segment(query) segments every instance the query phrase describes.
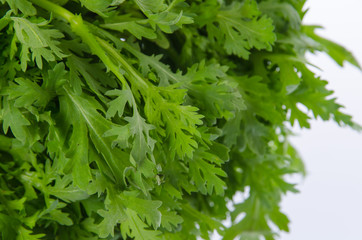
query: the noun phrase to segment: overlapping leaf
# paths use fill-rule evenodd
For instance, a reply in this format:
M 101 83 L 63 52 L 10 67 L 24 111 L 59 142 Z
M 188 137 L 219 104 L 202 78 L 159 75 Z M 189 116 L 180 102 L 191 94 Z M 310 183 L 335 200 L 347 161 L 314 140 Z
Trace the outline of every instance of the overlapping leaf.
M 271 20 L 265 16 L 260 16 L 261 14 L 257 9 L 257 5 L 255 1 L 249 0 L 251 1 L 245 1 L 243 5 L 236 2 L 219 10 L 214 18 L 209 20 L 209 23 L 206 24 L 207 30 L 210 38 L 215 38 L 219 43 L 223 43 L 224 48 L 228 54 L 234 54 L 245 59 L 248 59 L 250 53 L 250 49 L 255 48 L 259 50 L 264 49 L 271 50 L 272 45 L 276 39 L 276 37 L 273 31 L 274 27 Z
M 38 23 L 34 23 L 30 21 L 25 18 L 17 17 L 12 17 L 17 38 L 21 44 L 21 57 L 20 55 L 22 71 L 25 71 L 27 67 L 27 62 L 30 61 L 29 54 L 31 54 L 31 60 L 36 62 L 37 66 L 41 69 L 43 66 L 43 59 L 47 62 L 51 62 L 62 58 L 66 56 L 58 46 L 60 41 L 56 40 L 64 36 L 59 30 L 53 29 L 49 29 L 42 27 L 48 23 L 46 22 Z
M 310 127 L 310 118 L 332 119 L 339 124 L 359 129 L 349 115 L 343 113 L 327 84 L 312 72 L 304 57 L 307 52 L 325 51 L 340 65 L 349 62 L 359 67 L 352 54 L 342 47 L 316 34 L 316 26 L 302 26 L 304 0 L 230 1 L 215 0 L 193 1 L 136 0 L 132 1 L 116 0 L 0 0 L 0 87 L 0 156 L 0 238 L 5 239 L 150 239 L 210 239 L 215 230 L 224 239 L 261 239 L 274 240 L 280 231 L 288 231 L 289 220 L 280 210 L 281 197 L 288 192 L 296 192 L 295 186 L 284 179 L 287 174 L 305 174 L 304 166 L 296 150 L 289 142 L 289 125 L 298 121 L 301 127 Z M 246 196 L 241 203 L 235 204 L 232 200 L 241 192 Z M 224 220 L 231 216 L 231 226 L 224 225 Z

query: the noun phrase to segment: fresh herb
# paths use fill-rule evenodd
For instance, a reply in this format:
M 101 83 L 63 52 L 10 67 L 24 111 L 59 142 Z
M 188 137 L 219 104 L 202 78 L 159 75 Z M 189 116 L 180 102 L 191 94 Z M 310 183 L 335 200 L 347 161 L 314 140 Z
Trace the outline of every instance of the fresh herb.
M 209 239 L 215 231 L 225 239 L 275 239 L 280 231 L 288 231 L 289 220 L 280 210 L 281 197 L 288 192 L 297 192 L 295 185 L 287 182 L 285 176 L 291 174 L 304 174 L 303 163 L 287 139 L 291 132 L 288 124 L 310 128 L 311 112 L 314 118 L 331 119 L 343 126 L 359 129 L 350 116 L 340 112 L 341 106 L 331 96 L 333 92 L 326 88 L 327 82 L 315 75 L 304 56 L 306 52 L 325 51 L 340 65 L 347 62 L 360 67 L 349 51 L 315 33 L 317 27 L 302 25 L 304 0 L 234 0 L 127 0 L 0 0 L 0 118 L 2 126 L 0 136 L 0 225 L 1 239 L 137 239 Z M 232 199 L 241 191 L 245 197 L 241 203 L 235 204 Z

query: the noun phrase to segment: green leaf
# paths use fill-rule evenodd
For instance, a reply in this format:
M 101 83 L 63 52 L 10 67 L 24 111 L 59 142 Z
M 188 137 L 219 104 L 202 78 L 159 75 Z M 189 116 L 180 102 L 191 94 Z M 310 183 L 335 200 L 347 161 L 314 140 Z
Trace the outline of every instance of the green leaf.
M 109 188 L 106 200 L 107 211 L 103 210 L 98 210 L 98 213 L 103 217 L 103 221 L 98 225 L 100 237 L 107 237 L 110 233 L 113 237 L 114 235 L 113 229 L 116 224 L 121 223 L 122 235 L 128 234 L 127 235 L 142 239 L 148 239 L 147 233 L 152 231 L 149 231 L 138 229 L 140 225 L 147 226 L 144 222 L 145 221 L 156 228 L 160 226 L 161 222 L 161 214 L 158 210 L 162 203 L 159 201 L 144 200 L 133 196 L 132 193 L 128 194 L 117 194 L 114 189 Z M 136 221 L 138 225 L 134 225 Z
M 180 158 L 184 158 L 186 156 L 191 157 L 194 150 L 198 145 L 195 138 L 201 136 L 196 126 L 202 124 L 201 118 L 204 117 L 196 112 L 199 110 L 195 107 L 191 106 L 178 105 L 183 99 L 186 92 L 175 90 L 175 86 L 172 86 L 164 88 L 159 88 L 164 96 L 159 95 L 157 92 L 149 92 L 148 99 L 145 107 L 146 115 L 152 125 L 153 124 L 159 131 L 159 135 L 167 137 L 167 141 L 169 141 L 172 159 L 177 154 Z M 170 98 L 170 102 L 165 101 Z
M 254 0 L 249 0 L 242 5 L 239 3 L 234 3 L 224 8 L 221 8 L 215 17 L 207 26 L 208 33 L 210 38 L 216 38 L 221 43 L 223 43 L 225 49 L 228 54 L 234 54 L 247 60 L 250 54 L 249 49 L 255 48 L 259 50 L 263 49 L 271 51 L 272 45 L 275 41 L 276 37 L 273 31 L 274 29 L 271 19 L 270 19 L 265 16 L 260 16 L 260 14 L 257 10 L 257 6 Z M 252 8 L 254 12 L 259 13 L 252 16 L 243 16 L 243 9 L 244 7 Z M 218 26 L 214 25 L 218 23 Z
M 321 27 L 316 26 L 303 26 L 303 32 L 304 32 L 311 38 L 320 44 L 320 50 L 321 50 L 327 53 L 338 65 L 343 66 L 344 62 L 348 62 L 360 69 L 361 69 L 361 66 L 351 52 L 347 50 L 347 49 L 336 43 L 320 36 L 315 33 L 315 30 Z
M 126 125 L 122 126 L 114 126 L 109 130 L 108 130 L 104 133 L 103 137 L 117 136 L 117 137 L 112 143 L 112 148 L 116 147 L 116 146 L 124 149 L 129 147 L 129 140 L 131 136 L 130 129 L 129 125 Z
M 21 112 L 18 108 L 14 107 L 11 101 L 4 101 L 3 104 L 3 110 L 2 116 L 3 124 L 3 130 L 5 134 L 8 132 L 9 128 L 10 128 L 15 137 L 23 143 L 24 143 L 28 140 L 30 140 L 29 136 L 30 134 L 27 127 L 31 124 L 30 123 Z
M 148 226 L 143 222 L 142 221 L 135 211 L 131 209 L 127 209 L 126 212 L 127 216 L 127 220 L 121 224 L 121 230 L 122 236 L 123 238 L 127 238 L 127 236 L 137 239 L 148 240 L 158 240 L 162 239 L 159 236 L 161 232 L 154 230 L 147 230 Z
M 101 221 L 97 227 L 98 228 L 99 236 L 103 238 L 107 237 L 109 235 L 114 236 L 114 226 L 119 223 L 124 222 L 127 218 L 126 212 L 125 211 L 125 207 L 123 203 L 123 199 L 118 195 L 111 190 L 110 192 L 108 189 L 108 193 L 106 198 L 105 203 L 107 210 L 98 210 L 98 214 L 103 217 L 103 220 Z
M 46 234 L 33 234 L 33 232 L 21 226 L 20 226 L 18 230 L 18 234 L 16 239 L 19 240 L 38 240 L 42 239 L 45 235 Z
M 220 164 L 224 162 L 217 156 L 212 154 L 205 151 L 205 149 L 200 148 L 196 151 L 195 151 L 193 159 L 189 159 L 189 166 L 191 178 L 195 183 L 201 193 L 211 195 L 214 190 L 217 195 L 223 195 L 225 188 L 225 182 L 219 177 L 227 177 L 226 173 L 220 168 Z
M 162 213 L 157 209 L 162 205 L 162 201 L 155 201 L 142 199 L 135 197 L 131 195 L 130 196 L 124 195 L 125 200 L 126 198 L 127 203 L 126 205 L 128 209 L 131 209 L 138 213 L 138 214 L 142 219 L 146 220 L 147 223 L 152 226 L 156 229 L 161 225 L 161 219 Z
M 96 101 L 91 97 L 84 95 L 79 96 L 74 94 L 70 90 L 66 90 L 66 97 L 63 97 L 61 100 L 64 106 L 64 110 L 67 111 L 71 110 L 73 118 L 76 123 L 81 122 L 87 126 L 89 132 L 90 138 L 95 147 L 98 151 L 103 157 L 106 162 L 107 166 L 112 173 L 110 177 L 115 179 L 117 183 L 121 183 L 122 173 L 123 175 L 123 169 L 128 165 L 128 159 L 127 155 L 123 152 L 114 148 L 114 149 L 111 148 L 112 142 L 109 138 L 104 138 L 104 133 L 114 125 L 109 121 L 104 118 L 96 109 L 103 110 L 102 106 Z
M 94 0 L 80 0 L 81 4 L 91 11 L 94 12 L 103 17 L 107 17 L 106 13 L 109 11 L 110 11 L 114 8 L 111 6 L 116 6 L 121 4 L 125 1 L 123 0 L 106 0 L 102 1 Z
M 43 74 L 43 82 L 42 87 L 46 89 L 45 90 L 49 92 L 48 94 L 53 97 L 55 97 L 53 95 L 58 91 L 60 91 L 60 89 L 64 84 L 66 81 L 68 77 L 67 75 L 67 71 L 65 70 L 65 66 L 63 62 L 61 62 L 57 64 L 45 74 Z
M 198 132 L 195 128 L 195 126 L 201 124 L 202 122 L 200 119 L 203 117 L 195 112 L 199 109 L 189 106 L 180 106 L 174 110 L 178 110 L 178 112 L 175 111 L 176 117 L 169 113 L 165 113 L 165 117 L 172 120 L 168 122 L 166 129 L 170 143 L 171 151 L 177 153 L 178 156 L 182 158 L 185 156 L 192 157 L 194 149 L 196 149 L 198 146 L 197 142 L 193 139 L 192 134 L 198 136 Z
M 48 208 L 43 211 L 39 214 L 39 218 L 47 219 L 59 223 L 60 225 L 71 226 L 73 223 L 72 219 L 70 218 L 68 213 L 65 213 L 60 210 L 66 206 L 66 204 L 62 203 L 57 200 L 53 200 Z
M 141 163 L 145 158 L 147 153 L 152 153 L 154 146 L 156 142 L 150 135 L 150 131 L 155 128 L 153 125 L 147 124 L 145 120 L 139 113 L 133 99 L 133 95 L 131 90 L 113 90 L 107 92 L 106 95 L 111 96 L 117 96 L 117 98 L 109 102 L 109 108 L 106 115 L 108 119 L 109 118 L 115 116 L 118 111 L 118 117 L 122 117 L 126 103 L 133 107 L 133 117 L 124 117 L 124 120 L 128 122 L 127 126 L 118 127 L 120 126 L 114 127 L 106 132 L 104 136 L 118 135 L 116 142 L 113 142 L 113 146 L 120 142 L 124 146 L 128 146 L 127 142 L 129 137 L 133 137 L 133 141 L 131 153 L 132 157 L 137 161 L 135 162 Z
M 81 58 L 74 55 L 67 58 L 67 65 L 69 69 L 70 84 L 74 92 L 78 95 L 80 95 L 82 91 L 82 86 L 87 85 L 90 90 L 96 94 L 98 98 L 99 98 L 104 102 L 106 102 L 104 94 L 107 90 L 105 86 L 111 87 L 113 88 L 117 86 L 117 83 L 113 79 L 108 76 L 104 70 L 104 66 L 100 64 L 95 63 L 91 63 L 91 59 Z
M 261 123 L 256 119 L 252 118 L 248 118 L 246 119 L 245 128 L 245 134 L 247 143 L 251 150 L 255 153 L 259 155 L 261 155 L 265 154 L 267 148 L 266 139 L 268 139 L 269 132 L 267 127 Z
M 2 5 L 3 4 L 6 2 L 15 13 L 16 14 L 18 14 L 18 10 L 19 10 L 26 15 L 31 16 L 36 14 L 37 12 L 35 8 L 30 1 L 26 0 L 1 0 Z
M 123 32 L 126 30 L 138 39 L 142 40 L 142 36 L 143 37 L 150 39 L 154 39 L 158 37 L 157 36 L 154 30 L 150 28 L 144 26 L 145 23 L 142 22 L 145 22 L 140 19 L 141 20 L 123 19 L 125 20 L 120 19 L 115 23 L 102 24 L 101 26 L 105 28 L 121 32 Z
M 91 174 L 89 164 L 90 164 L 89 155 L 89 147 L 88 131 L 87 126 L 84 120 L 80 119 L 79 113 L 75 112 L 72 113 L 68 110 L 74 110 L 73 106 L 69 105 L 70 103 L 61 99 L 61 118 L 66 119 L 71 119 L 70 116 L 71 115 L 75 117 L 75 121 L 67 122 L 63 123 L 63 128 L 67 131 L 72 131 L 71 136 L 67 142 L 66 136 L 67 132 L 61 133 L 59 128 L 52 128 L 51 135 L 49 135 L 49 140 L 52 140 L 49 143 L 54 145 L 54 152 L 58 152 L 59 161 L 65 161 L 66 157 L 70 159 L 70 166 L 65 166 L 62 168 L 71 168 L 73 180 L 75 185 L 82 189 L 86 189 L 91 179 Z M 68 145 L 70 147 L 68 149 L 64 146 Z
M 147 153 L 152 153 L 154 146 L 156 142 L 153 138 L 150 137 L 150 130 L 154 129 L 154 126 L 151 125 L 146 123 L 144 119 L 138 114 L 135 114 L 131 117 L 126 117 L 125 120 L 129 123 L 129 127 L 131 135 L 134 137 L 132 151 L 131 149 L 131 154 L 136 161 L 138 162 L 142 162 L 146 156 Z
M 171 231 L 176 227 L 183 223 L 183 218 L 180 216 L 175 212 L 168 209 L 161 209 L 162 218 L 161 223 L 162 227 L 166 228 L 169 231 Z
M 9 100 L 15 99 L 14 103 L 14 107 L 27 107 L 33 104 L 36 106 L 45 107 L 54 95 L 52 93 L 41 87 L 37 84 L 28 79 L 18 78 L 14 81 L 18 84 L 11 84 L 5 92 L 9 95 Z
M 239 138 L 244 137 L 244 135 L 239 133 L 241 130 L 241 117 L 242 117 L 240 112 L 237 112 L 235 116 L 235 117 L 228 121 L 227 121 L 222 130 L 222 134 L 224 137 L 224 144 L 227 146 L 231 147 L 231 146 L 236 144 L 238 139 Z
M 10 15 L 11 17 L 11 11 L 8 11 L 0 20 L 0 30 L 4 29 L 11 21 Z
M 49 186 L 47 187 L 47 191 L 49 194 L 54 196 L 66 202 L 74 202 L 82 200 L 88 198 L 89 196 L 86 192 L 71 184 L 72 180 L 70 175 L 66 175 L 68 176 L 62 178 L 58 177 L 55 179 L 55 183 L 54 186 Z M 82 169 L 78 168 L 76 172 L 81 171 L 81 170 Z M 79 182 L 79 180 L 78 179 L 75 183 Z M 78 167 L 80 166 L 74 165 Z
M 289 126 L 298 123 L 302 127 L 309 127 L 312 119 L 332 120 L 342 126 L 349 126 L 356 130 L 362 130 L 342 108 L 325 81 L 316 75 L 305 58 L 306 54 L 324 50 L 341 66 L 347 61 L 359 68 L 358 62 L 348 50 L 317 35 L 315 26 L 302 26 L 305 13 L 304 0 L 245 0 L 241 1 L 221 0 L 194 1 L 178 0 L 103 0 L 0 0 L 0 139 L 0 238 L 5 240 L 28 239 L 117 239 L 184 240 L 211 239 L 216 232 L 224 239 L 256 239 L 275 240 L 281 232 L 289 231 L 289 218 L 280 211 L 281 200 L 288 192 L 297 193 L 296 185 L 285 181 L 291 173 L 305 176 L 305 167 L 295 148 L 290 145 L 289 138 L 293 133 Z M 237 204 L 232 200 L 241 194 L 247 196 Z M 224 224 L 229 215 L 232 224 Z
M 273 19 L 274 24 L 278 27 L 281 27 L 287 23 L 289 24 L 292 29 L 294 29 L 299 30 L 301 26 L 301 18 L 298 11 L 294 8 L 292 4 L 284 2 L 276 2 L 272 0 L 268 0 L 270 1 L 265 1 L 260 3 L 259 6 L 260 11 L 266 14 Z
M 135 2 L 143 13 L 147 16 L 152 27 L 155 29 L 156 25 L 163 31 L 167 33 L 171 33 L 180 27 L 185 24 L 189 24 L 193 23 L 193 19 L 190 17 L 183 14 L 184 7 L 188 5 L 184 4 L 181 4 L 185 1 L 181 0 L 174 1 L 169 5 L 165 4 L 163 0 L 158 0 L 154 1 L 150 0 L 136 0 Z
M 4 239 L 8 239 L 15 240 L 19 226 L 19 220 L 13 217 L 11 217 L 2 213 L 0 213 L 0 226 L 1 234 L 0 236 Z
M 59 41 L 55 40 L 65 36 L 58 30 L 54 29 L 48 29 L 41 26 L 47 25 L 49 22 L 34 23 L 24 18 L 16 17 L 11 17 L 14 23 L 14 27 L 16 34 L 17 38 L 22 45 L 21 56 L 21 66 L 23 71 L 25 71 L 27 67 L 27 62 L 30 61 L 29 56 L 31 50 L 31 60 L 36 62 L 37 66 L 41 69 L 43 66 L 42 58 L 47 62 L 51 62 L 65 57 L 66 55 L 62 51 L 57 45 L 59 45 Z
M 155 13 L 159 12 L 165 9 L 166 8 L 166 4 L 164 4 L 164 0 L 135 0 L 136 3 L 143 12 L 148 13 L 152 12 Z
M 167 86 L 173 83 L 175 83 L 181 80 L 182 76 L 180 74 L 176 74 L 172 72 L 169 66 L 161 62 L 162 55 L 153 56 L 148 56 L 141 53 L 132 48 L 126 48 L 129 50 L 140 60 L 140 67 L 142 72 L 144 76 L 147 76 L 151 71 L 151 69 L 155 71 L 156 72 L 159 79 L 159 86 Z
M 116 97 L 118 97 L 108 103 L 109 107 L 107 111 L 106 116 L 108 119 L 115 116 L 118 111 L 118 117 L 123 117 L 124 109 L 127 103 L 132 107 L 133 101 L 133 95 L 131 91 L 126 89 L 127 90 L 121 90 L 115 89 L 109 91 L 105 93 L 107 96 Z

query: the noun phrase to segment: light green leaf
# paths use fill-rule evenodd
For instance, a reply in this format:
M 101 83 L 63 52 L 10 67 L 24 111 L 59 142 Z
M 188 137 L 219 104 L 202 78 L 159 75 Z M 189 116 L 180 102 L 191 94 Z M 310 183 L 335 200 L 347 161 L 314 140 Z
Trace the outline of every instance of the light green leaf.
M 84 191 L 70 183 L 72 182 L 71 175 L 68 175 L 62 178 L 58 177 L 55 179 L 55 183 L 54 186 L 49 186 L 47 187 L 47 191 L 49 194 L 54 196 L 66 202 L 74 202 L 78 201 L 83 200 L 89 197 L 89 195 Z M 79 172 L 83 171 L 83 169 L 78 167 L 81 167 L 76 165 L 74 166 L 79 168 L 72 171 L 74 172 Z M 84 174 L 82 175 L 85 175 L 86 179 L 89 177 Z M 79 182 L 79 180 L 78 180 L 74 182 Z
M 315 33 L 315 30 L 321 28 L 317 26 L 303 26 L 303 32 L 304 32 L 311 38 L 320 44 L 320 50 L 325 51 L 338 65 L 343 66 L 344 62 L 348 62 L 360 69 L 362 68 L 352 53 L 342 46 L 334 42 L 320 36 Z
M 1 0 L 1 4 L 2 2 L 4 4 L 6 1 L 10 7 L 15 13 L 16 14 L 18 14 L 18 10 L 19 10 L 26 15 L 31 16 L 36 14 L 37 12 L 36 10 L 30 1 L 26 0 Z
M 226 173 L 220 168 L 220 165 L 223 161 L 217 156 L 205 151 L 206 150 L 202 148 L 200 148 L 195 151 L 193 159 L 188 160 L 189 164 L 189 168 L 192 182 L 193 180 L 201 193 L 211 195 L 214 190 L 217 195 L 223 195 L 225 187 L 226 187 L 224 181 L 219 177 L 227 177 Z
M 133 95 L 131 91 L 132 90 L 127 89 L 123 90 L 114 89 L 106 92 L 105 95 L 113 97 L 117 97 L 115 99 L 108 103 L 109 107 L 107 111 L 106 116 L 108 119 L 115 116 L 118 111 L 118 117 L 123 117 L 123 115 L 124 109 L 127 103 L 128 103 L 130 107 L 133 107 Z
M 36 106 L 45 107 L 50 100 L 54 96 L 52 92 L 48 91 L 37 84 L 28 79 L 18 78 L 14 81 L 18 84 L 10 84 L 10 85 L 6 92 L 9 96 L 9 100 L 15 99 L 14 103 L 14 107 L 27 107 L 33 104 Z
M 183 222 L 183 218 L 174 211 L 170 211 L 172 210 L 161 208 L 163 209 L 160 209 L 162 216 L 161 225 L 169 231 L 173 231 L 172 230 Z
M 284 27 L 287 21 L 290 25 L 290 27 L 296 30 L 299 30 L 301 26 L 301 18 L 297 10 L 290 3 L 284 2 L 276 2 L 272 0 L 268 0 L 270 1 L 265 1 L 260 3 L 259 6 L 260 11 L 266 14 L 273 19 L 275 25 L 284 25 Z M 282 17 L 282 19 L 278 18 Z
M 147 153 L 152 153 L 154 146 L 156 142 L 150 135 L 150 131 L 155 128 L 154 127 L 154 126 L 146 123 L 145 119 L 141 117 L 136 111 L 132 117 L 126 117 L 125 119 L 129 124 L 129 129 L 131 134 L 134 138 L 132 147 L 131 154 L 135 160 L 139 163 L 143 162 L 145 158 Z
M 131 137 L 130 128 L 128 124 L 127 125 L 121 126 L 114 126 L 109 130 L 104 133 L 103 137 L 117 136 L 117 137 L 112 143 L 112 148 L 116 147 L 116 146 L 121 148 L 124 149 L 129 147 L 129 138 Z
M 138 240 L 160 240 L 162 239 L 158 236 L 162 233 L 161 232 L 154 230 L 147 230 L 148 226 L 143 222 L 137 214 L 137 212 L 131 209 L 127 209 L 126 212 L 127 216 L 127 220 L 121 224 L 121 229 L 122 237 L 126 239 L 127 237 L 128 236 L 134 238 Z
M 76 122 L 82 122 L 87 125 L 87 126 L 91 140 L 97 150 L 103 157 L 107 165 L 113 176 L 108 176 L 115 179 L 117 183 L 122 183 L 122 178 L 123 170 L 128 164 L 128 159 L 127 154 L 116 148 L 112 149 L 111 147 L 112 143 L 111 139 L 104 137 L 104 133 L 108 130 L 111 129 L 114 124 L 107 120 L 96 109 L 103 110 L 102 106 L 93 98 L 85 95 L 78 96 L 73 93 L 69 90 L 66 91 L 67 96 L 62 98 L 61 102 L 67 110 L 72 112 L 73 118 Z
M 148 13 L 155 13 L 159 12 L 166 9 L 166 4 L 164 4 L 164 0 L 135 0 L 136 3 L 143 12 Z
M 63 203 L 58 201 L 59 200 L 52 200 L 52 202 L 48 208 L 43 211 L 39 214 L 39 218 L 47 219 L 50 220 L 58 222 L 61 225 L 71 226 L 73 223 L 72 219 L 70 218 L 68 213 L 65 213 L 60 210 L 66 206 L 67 205 Z
M 142 36 L 143 37 L 150 39 L 154 39 L 158 37 L 157 36 L 154 30 L 150 28 L 146 27 L 142 24 L 142 21 L 135 21 L 137 20 L 130 21 L 125 20 L 125 21 L 114 23 L 102 24 L 101 26 L 108 29 L 115 30 L 120 32 L 124 32 L 126 30 L 138 39 L 142 40 Z
M 30 123 L 24 116 L 19 109 L 13 106 L 11 101 L 5 100 L 4 103 L 2 116 L 3 124 L 3 130 L 5 134 L 8 132 L 9 128 L 10 128 L 15 137 L 23 143 L 30 140 L 28 127 Z
M 126 203 L 127 208 L 130 209 L 134 210 L 143 219 L 150 225 L 154 227 L 156 230 L 161 224 L 161 218 L 162 214 L 161 213 L 158 209 L 162 204 L 162 202 L 160 201 L 147 200 L 135 197 L 131 195 L 127 196 L 128 195 L 124 194 L 124 197 L 127 202 Z
M 114 9 L 113 5 L 114 6 L 116 6 L 121 4 L 125 1 L 123 0 L 105 0 L 101 1 L 95 0 L 80 0 L 81 4 L 91 11 L 103 17 L 107 17 L 107 12 L 108 12 Z
M 18 229 L 18 234 L 16 238 L 16 240 L 37 240 L 44 239 L 42 238 L 47 235 L 43 234 L 33 234 L 33 232 L 27 229 L 22 226 L 21 225 Z
M 103 221 L 99 223 L 97 227 L 99 232 L 99 236 L 103 238 L 107 237 L 109 235 L 114 236 L 114 227 L 119 223 L 124 222 L 127 218 L 125 206 L 123 202 L 123 199 L 112 190 L 108 189 L 108 193 L 105 201 L 105 205 L 107 210 L 98 210 L 98 214 L 103 217 Z
M 66 57 L 66 56 L 58 46 L 60 41 L 55 40 L 65 36 L 58 30 L 54 29 L 48 29 L 42 26 L 48 23 L 45 22 L 38 24 L 32 22 L 24 18 L 18 17 L 11 17 L 14 23 L 14 27 L 16 34 L 17 38 L 22 45 L 21 56 L 21 66 L 23 71 L 25 71 L 27 67 L 27 62 L 30 61 L 29 56 L 30 50 L 32 56 L 31 60 L 36 62 L 37 66 L 41 69 L 43 66 L 42 58 L 47 62 L 50 62 Z
M 216 38 L 221 43 L 223 43 L 225 49 L 228 54 L 234 54 L 247 60 L 250 54 L 249 49 L 255 48 L 259 50 L 263 49 L 271 51 L 272 45 L 276 39 L 274 32 L 274 27 L 271 20 L 265 16 L 260 16 L 260 14 L 251 16 L 244 12 L 243 16 L 243 7 L 253 8 L 258 13 L 257 6 L 253 0 L 244 2 L 244 6 L 236 2 L 224 8 L 221 8 L 217 14 L 216 18 L 207 24 L 208 33 L 211 38 Z M 217 23 L 218 27 L 214 24 Z

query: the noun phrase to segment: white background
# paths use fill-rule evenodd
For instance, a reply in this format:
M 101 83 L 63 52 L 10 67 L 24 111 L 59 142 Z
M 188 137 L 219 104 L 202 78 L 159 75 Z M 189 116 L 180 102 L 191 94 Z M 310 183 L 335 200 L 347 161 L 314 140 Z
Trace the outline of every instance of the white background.
M 346 128 L 339 128 L 334 122 L 313 121 L 311 130 L 304 130 L 294 129 L 300 135 L 291 139 L 299 151 L 306 164 L 308 175 L 299 185 L 300 194 L 289 194 L 283 199 L 282 208 L 291 220 L 290 233 L 281 235 L 281 240 L 358 240 L 362 239 L 362 135 Z M 333 40 L 351 50 L 359 62 L 362 63 L 362 0 L 308 0 L 306 6 L 310 9 L 304 19 L 304 23 L 322 25 L 325 29 L 318 32 L 322 36 Z M 344 112 L 351 114 L 358 123 L 362 124 L 362 73 L 356 68 L 347 63 L 342 69 L 324 54 L 307 55 L 310 62 L 320 67 L 323 71 L 316 71 L 320 76 L 330 82 L 329 88 L 334 90 L 339 103 L 345 106 Z

